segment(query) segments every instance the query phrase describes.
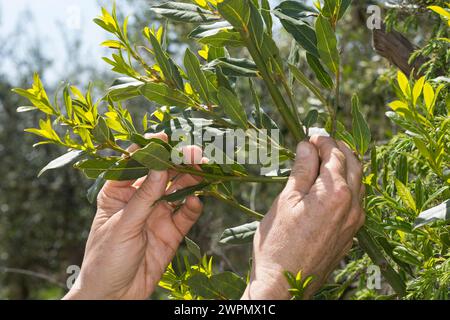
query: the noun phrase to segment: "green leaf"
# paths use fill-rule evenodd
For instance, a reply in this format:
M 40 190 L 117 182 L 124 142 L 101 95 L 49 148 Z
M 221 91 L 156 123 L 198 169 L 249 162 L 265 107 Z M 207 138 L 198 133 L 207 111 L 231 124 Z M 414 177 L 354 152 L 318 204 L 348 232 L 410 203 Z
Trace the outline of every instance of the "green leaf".
M 317 45 L 320 57 L 324 63 L 330 70 L 333 74 L 337 74 L 339 70 L 339 65 L 340 61 L 339 54 L 337 47 L 337 43 L 336 36 L 328 19 L 322 16 L 319 16 L 316 21 L 316 25 L 315 25 L 317 40 Z
M 132 155 L 132 159 L 133 159 L 145 166 L 149 169 L 156 170 L 160 171 L 169 169 L 173 166 L 170 161 L 170 153 L 165 147 L 160 144 L 152 142 L 144 148 L 137 151 Z
M 248 4 L 250 8 L 250 18 L 248 27 L 248 31 L 250 36 L 250 38 L 255 45 L 259 48 L 261 48 L 263 41 L 263 37 L 265 32 L 264 27 L 264 21 L 262 17 L 258 8 L 257 8 L 252 0 L 247 0 Z
M 106 180 L 117 181 L 126 181 L 135 180 L 145 176 L 148 174 L 148 168 L 133 160 L 112 158 L 110 159 L 90 159 L 77 163 L 74 167 L 83 171 L 86 176 L 91 179 L 98 179 L 100 176 Z
M 186 246 L 188 251 L 192 254 L 199 260 L 203 259 L 202 258 L 200 247 L 192 240 L 187 237 L 185 237 Z
M 328 104 L 326 100 L 321 93 L 319 88 L 312 83 L 298 68 L 292 65 L 289 65 L 290 70 L 295 78 L 296 79 L 307 88 L 321 101 L 324 106 Z
M 93 136 L 97 143 L 104 144 L 110 142 L 114 142 L 114 136 L 107 124 L 106 120 L 102 117 L 99 117 L 98 122 L 94 129 L 92 131 Z
M 102 175 L 98 177 L 92 186 L 88 189 L 87 194 L 87 198 L 90 204 L 94 204 L 94 203 L 96 200 L 99 193 L 105 184 L 106 182 Z
M 414 223 L 414 228 L 419 228 L 432 223 L 436 221 L 450 221 L 450 199 L 437 206 L 420 213 Z
M 106 91 L 106 96 L 111 98 L 115 102 L 126 100 L 136 97 L 140 95 L 139 88 L 145 84 L 132 78 L 124 77 L 125 78 L 120 78 L 116 80 L 112 86 Z
M 316 33 L 313 28 L 306 23 L 300 20 L 297 20 L 285 15 L 279 11 L 275 11 L 274 13 L 279 19 L 286 31 L 292 35 L 299 45 L 303 47 L 307 52 L 319 58 L 319 52 L 317 46 L 317 40 Z
M 247 27 L 249 23 L 250 17 L 250 8 L 248 0 L 225 0 L 218 4 L 218 10 L 221 16 L 226 20 L 234 27 L 239 31 L 248 31 Z
M 254 62 L 248 59 L 225 58 L 221 58 L 210 62 L 205 68 L 213 70 L 218 66 L 219 66 L 224 75 L 231 77 L 258 77 L 258 70 Z
M 170 83 L 172 87 L 177 88 L 184 91 L 184 85 L 180 74 L 178 69 L 171 59 L 167 54 L 162 48 L 159 42 L 155 36 L 150 33 L 150 39 L 154 52 L 155 58 L 166 80 Z
M 151 8 L 155 13 L 159 14 L 168 19 L 180 22 L 199 23 L 205 23 L 214 22 L 220 20 L 220 17 L 214 14 L 210 11 L 203 9 L 193 4 L 182 3 L 173 1 L 157 5 Z
M 237 300 L 241 298 L 245 290 L 246 286 L 246 282 L 240 277 L 234 273 L 230 272 L 225 272 L 220 274 L 216 274 L 211 277 L 210 282 L 212 286 L 219 294 L 222 299 Z
M 234 245 L 251 243 L 258 227 L 260 223 L 258 222 L 252 222 L 254 223 L 245 224 L 237 227 L 226 229 L 221 236 L 219 243 L 224 245 L 226 244 L 230 244 Z
M 270 3 L 269 0 L 261 0 L 261 14 L 263 18 L 266 28 L 267 31 L 269 35 L 272 35 L 273 22 L 272 18 L 271 13 Z
M 316 9 L 301 2 L 297 1 L 283 1 L 276 7 L 273 9 L 279 11 L 285 15 L 297 20 L 309 17 L 310 16 L 318 13 Z
M 78 160 L 85 155 L 85 152 L 81 150 L 73 150 L 63 155 L 52 161 L 39 172 L 38 177 L 40 177 L 47 171 L 61 168 Z
M 218 34 L 222 31 L 230 31 L 234 28 L 226 21 L 221 21 L 211 24 L 204 24 L 200 25 L 192 31 L 189 35 L 190 38 L 194 38 L 199 39 L 207 37 Z
M 162 83 L 147 83 L 139 89 L 142 95 L 147 98 L 147 99 L 163 106 L 175 106 L 183 108 L 187 108 L 191 103 L 190 98 L 180 91 L 173 89 Z
M 208 85 L 208 80 L 203 72 L 200 67 L 200 63 L 197 57 L 191 52 L 189 48 L 186 51 L 184 59 L 184 65 L 186 69 L 187 75 L 189 79 L 191 84 L 198 93 L 205 103 L 209 105 L 211 104 L 211 96 L 209 92 L 210 88 Z
M 248 128 L 247 117 L 244 109 L 240 101 L 234 93 L 224 87 L 220 87 L 219 90 L 218 98 L 221 105 L 224 109 L 225 114 L 232 120 L 232 122 L 241 128 L 246 129 Z
M 319 116 L 319 112 L 317 110 L 313 109 L 309 111 L 303 122 L 304 126 L 309 129 L 311 127 L 317 122 Z
M 398 246 L 393 250 L 393 255 L 398 259 L 406 263 L 418 266 L 422 265 L 421 261 L 417 258 L 415 254 L 411 253 L 411 251 L 406 248 L 402 246 Z
M 212 285 L 209 278 L 205 274 L 197 272 L 192 276 L 188 278 L 186 282 L 187 284 L 195 295 L 210 300 L 219 299 L 218 294 L 216 290 Z
M 204 37 L 198 41 L 199 43 L 209 45 L 215 47 L 242 47 L 244 44 L 242 40 L 239 32 L 230 31 L 226 30 L 222 30 L 218 32 L 218 33 Z
M 353 150 L 357 151 L 357 149 L 354 137 L 348 132 L 343 124 L 339 121 L 337 123 L 336 138 L 344 142 Z
M 358 152 L 362 156 L 366 153 L 369 147 L 371 140 L 371 133 L 367 123 L 364 117 L 360 111 L 358 95 L 354 95 L 352 99 L 352 117 L 353 135 L 356 145 Z
M 201 191 L 210 186 L 210 183 L 206 182 L 197 185 L 180 190 L 168 195 L 164 196 L 157 201 L 162 201 L 173 202 L 182 201 L 187 198 L 187 197 L 195 194 L 196 192 Z
M 333 81 L 328 73 L 323 66 L 318 58 L 306 52 L 306 56 L 308 64 L 311 68 L 315 74 L 317 78 L 324 88 L 329 89 L 333 89 L 334 85 Z
M 338 20 L 342 19 L 348 9 L 352 3 L 352 0 L 341 0 L 341 4 L 340 4 L 338 16 Z
M 404 204 L 407 207 L 416 213 L 417 209 L 416 204 L 414 199 L 410 191 L 400 180 L 396 179 L 395 181 L 395 185 L 397 190 L 397 193 Z

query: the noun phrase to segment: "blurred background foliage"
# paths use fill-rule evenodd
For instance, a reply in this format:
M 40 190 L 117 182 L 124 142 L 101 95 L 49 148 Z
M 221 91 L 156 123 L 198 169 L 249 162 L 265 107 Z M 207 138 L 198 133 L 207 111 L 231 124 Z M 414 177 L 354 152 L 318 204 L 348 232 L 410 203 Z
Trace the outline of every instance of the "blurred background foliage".
M 26 11 L 11 34 L 0 34 L 0 63 L 0 299 L 58 299 L 66 292 L 67 266 L 81 264 L 85 245 L 95 208 L 89 204 L 84 194 L 91 183 L 80 173 L 70 168 L 49 172 L 37 180 L 37 172 L 62 152 L 53 146 L 44 146 L 34 149 L 29 148 L 35 141 L 34 137 L 23 133 L 23 129 L 37 122 L 33 113 L 17 114 L 15 109 L 24 102 L 10 92 L 12 87 L 28 87 L 31 74 L 36 71 L 42 75 L 47 89 L 52 94 L 60 84 L 46 81 L 54 61 L 48 57 L 47 46 L 43 46 L 44 38 L 30 38 L 26 30 L 33 27 L 33 13 Z M 407 1 L 381 1 L 359 0 L 353 2 L 350 13 L 346 17 L 339 30 L 343 62 L 343 99 L 339 113 L 342 122 L 351 125 L 350 109 L 352 93 L 358 92 L 364 113 L 377 143 L 388 141 L 398 130 L 385 116 L 386 104 L 396 96 L 391 88 L 397 71 L 388 62 L 376 54 L 372 47 L 372 33 L 366 26 L 368 4 L 381 4 L 387 22 L 419 47 L 424 47 L 437 31 L 436 27 L 442 23 L 438 17 L 425 10 L 426 5 L 443 3 L 446 1 L 413 0 Z M 251 246 L 223 247 L 218 244 L 221 230 L 247 222 L 246 218 L 224 205 L 207 199 L 205 213 L 190 235 L 206 254 L 215 257 L 215 266 L 219 271 L 230 270 L 238 273 L 248 268 Z M 60 31 L 64 33 L 65 73 L 61 79 L 76 84 L 87 86 L 87 79 L 93 83 L 98 96 L 111 84 L 115 76 L 106 65 L 100 68 L 101 55 L 84 57 L 82 53 L 86 45 L 76 33 L 65 33 L 63 24 Z M 136 43 L 140 41 L 143 26 L 166 24 L 149 10 L 149 6 L 162 1 L 140 0 L 119 0 L 118 13 L 125 15 L 133 12 L 129 30 Z M 239 201 L 258 211 L 265 212 L 281 189 L 270 185 L 236 185 L 235 190 Z M 180 60 L 186 44 L 198 50 L 187 37 L 190 30 L 181 25 L 170 23 L 169 28 L 169 52 Z M 307 111 L 319 104 L 304 88 L 296 90 L 297 103 Z M 278 25 L 276 39 L 284 57 L 288 57 L 291 39 Z M 142 115 L 153 110 L 150 104 L 142 100 L 134 100 L 126 105 L 132 113 Z M 431 58 L 438 62 L 433 67 L 448 67 L 448 45 L 444 51 L 433 51 Z M 276 120 L 280 120 L 278 115 L 272 111 L 270 97 L 258 88 L 264 109 Z M 371 264 L 366 257 L 354 264 L 355 282 L 362 281 L 361 267 Z M 111 1 L 100 1 L 96 12 L 81 12 L 93 18 L 100 13 L 100 5 L 111 7 Z M 240 96 L 252 107 L 251 95 L 244 93 L 248 88 L 242 83 Z M 363 290 L 351 293 L 357 298 L 372 298 L 374 294 Z M 246 57 L 247 52 L 233 52 L 233 56 Z M 352 271 L 352 267 L 343 263 L 347 273 Z M 162 297 L 161 290 L 154 297 Z M 304 73 L 309 72 L 305 62 Z M 18 49 L 26 54 L 17 55 Z M 270 1 L 274 6 L 280 1 Z

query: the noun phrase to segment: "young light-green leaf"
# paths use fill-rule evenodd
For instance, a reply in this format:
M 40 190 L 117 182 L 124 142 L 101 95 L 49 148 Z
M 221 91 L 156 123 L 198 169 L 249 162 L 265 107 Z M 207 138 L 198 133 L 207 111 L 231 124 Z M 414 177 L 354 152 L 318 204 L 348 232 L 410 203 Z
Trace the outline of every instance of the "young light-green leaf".
M 407 186 L 400 181 L 401 180 L 396 179 L 395 181 L 395 185 L 397 190 L 397 193 L 404 204 L 406 206 L 413 211 L 416 212 L 417 210 L 416 204 L 414 199 L 410 191 Z

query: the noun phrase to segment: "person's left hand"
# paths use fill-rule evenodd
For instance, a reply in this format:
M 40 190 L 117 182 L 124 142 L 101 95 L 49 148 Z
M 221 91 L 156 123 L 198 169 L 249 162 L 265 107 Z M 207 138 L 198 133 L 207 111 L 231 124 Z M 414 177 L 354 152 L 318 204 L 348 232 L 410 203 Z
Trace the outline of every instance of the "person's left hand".
M 97 201 L 98 208 L 87 243 L 83 264 L 77 281 L 64 299 L 148 299 L 154 290 L 185 236 L 200 216 L 202 211 L 202 203 L 196 196 L 189 196 L 180 209 L 175 212 L 173 207 L 166 202 L 156 202 L 163 196 L 188 187 L 196 185 L 200 182 L 200 178 L 185 174 L 177 176 L 174 172 L 162 171 L 151 171 L 147 177 L 135 181 L 119 182 L 107 182 L 99 194 Z M 197 147 L 188 147 L 183 150 L 184 156 L 198 164 L 197 159 L 201 159 L 202 151 Z M 157 134 L 145 137 L 167 140 L 166 134 Z M 134 152 L 138 146 L 132 146 L 129 151 Z

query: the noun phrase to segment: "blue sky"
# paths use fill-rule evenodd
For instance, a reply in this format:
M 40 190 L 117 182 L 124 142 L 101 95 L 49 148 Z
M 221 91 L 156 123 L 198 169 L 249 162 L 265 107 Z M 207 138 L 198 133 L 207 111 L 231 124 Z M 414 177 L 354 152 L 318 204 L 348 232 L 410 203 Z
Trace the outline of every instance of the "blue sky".
M 12 0 L 0 0 L 1 17 L 0 22 L 0 27 L 3 35 L 9 34 L 16 29 L 18 22 L 26 29 L 27 39 L 36 39 L 37 36 L 44 43 L 45 55 L 55 63 L 53 68 L 47 72 L 48 81 L 55 81 L 59 78 L 64 77 L 64 63 L 66 55 L 63 37 L 73 38 L 78 34 L 81 38 L 83 43 L 82 58 L 86 63 L 91 64 L 103 69 L 108 67 L 102 62 L 101 57 L 104 50 L 98 45 L 105 39 L 106 34 L 91 21 L 100 13 L 100 7 L 97 1 L 93 0 Z M 20 21 L 23 17 L 23 12 L 27 9 L 33 14 L 33 20 Z M 103 1 L 107 3 L 111 1 Z

